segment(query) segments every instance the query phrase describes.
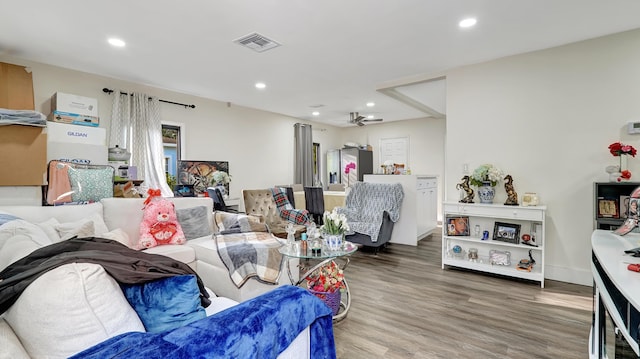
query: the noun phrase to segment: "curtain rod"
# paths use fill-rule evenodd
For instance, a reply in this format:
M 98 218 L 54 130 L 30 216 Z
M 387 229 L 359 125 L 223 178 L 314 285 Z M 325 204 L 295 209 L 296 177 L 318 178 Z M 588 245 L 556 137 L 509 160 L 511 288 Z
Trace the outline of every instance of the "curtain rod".
M 195 108 L 196 106 L 192 104 L 190 105 L 176 102 L 159 99 L 160 102 L 183 106 L 186 108 Z M 103 92 L 110 94 L 114 92 L 114 90 L 106 88 L 103 88 Z M 120 92 L 120 94 L 125 95 L 129 95 L 128 93 L 124 92 Z

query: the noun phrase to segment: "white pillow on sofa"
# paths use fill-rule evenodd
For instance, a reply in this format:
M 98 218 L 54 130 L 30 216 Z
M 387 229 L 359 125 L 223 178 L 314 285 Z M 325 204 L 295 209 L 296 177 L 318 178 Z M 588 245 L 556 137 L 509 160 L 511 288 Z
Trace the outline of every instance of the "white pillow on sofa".
M 0 348 L 2 348 L 0 351 L 0 359 L 30 359 L 29 355 L 25 351 L 23 346 L 10 327 L 3 318 L 4 317 L 0 316 Z
M 53 269 L 44 274 L 29 285 L 9 310 L 5 312 L 5 319 L 23 344 L 29 355 L 35 358 L 66 358 L 116 335 L 132 331 L 145 332 L 144 327 L 136 313 L 126 300 L 117 282 L 105 272 L 102 266 L 91 263 L 71 263 Z

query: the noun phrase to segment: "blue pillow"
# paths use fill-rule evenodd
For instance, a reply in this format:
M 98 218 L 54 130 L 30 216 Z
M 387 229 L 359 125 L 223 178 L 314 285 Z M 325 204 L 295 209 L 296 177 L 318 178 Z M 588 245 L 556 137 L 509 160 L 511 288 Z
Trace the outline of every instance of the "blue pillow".
M 195 275 L 178 275 L 142 284 L 122 285 L 123 292 L 129 303 L 137 313 L 148 332 L 155 333 L 177 328 L 206 317 L 205 309 L 201 306 L 199 287 Z

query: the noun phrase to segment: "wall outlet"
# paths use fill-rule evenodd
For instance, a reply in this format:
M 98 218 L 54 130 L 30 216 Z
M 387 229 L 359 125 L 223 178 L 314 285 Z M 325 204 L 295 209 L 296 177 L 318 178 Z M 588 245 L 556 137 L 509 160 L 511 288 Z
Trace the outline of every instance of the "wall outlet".
M 469 174 L 469 166 L 466 162 L 464 165 L 463 163 L 463 167 L 462 170 L 463 174 Z

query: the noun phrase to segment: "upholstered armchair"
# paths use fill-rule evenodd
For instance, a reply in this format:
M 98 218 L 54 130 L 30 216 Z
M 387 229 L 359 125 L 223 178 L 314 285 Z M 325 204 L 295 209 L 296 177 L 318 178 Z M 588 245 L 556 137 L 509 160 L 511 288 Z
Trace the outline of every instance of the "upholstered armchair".
M 400 218 L 400 209 L 404 196 L 402 185 L 398 183 L 391 184 L 356 182 L 352 186 L 346 198 L 345 207 L 337 207 L 338 213 L 344 213 L 351 230 L 345 237 L 347 241 L 374 248 L 375 253 L 389 242 L 395 222 Z
M 281 217 L 274 199 L 272 191 L 269 189 L 245 190 L 242 191 L 243 194 L 244 204 L 246 214 L 262 217 L 272 233 L 279 238 L 287 238 L 286 226 L 291 222 L 287 221 Z M 294 224 L 295 234 L 296 238 L 299 238 L 300 234 L 306 231 L 306 226 Z

